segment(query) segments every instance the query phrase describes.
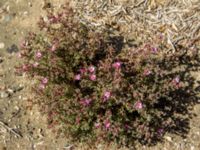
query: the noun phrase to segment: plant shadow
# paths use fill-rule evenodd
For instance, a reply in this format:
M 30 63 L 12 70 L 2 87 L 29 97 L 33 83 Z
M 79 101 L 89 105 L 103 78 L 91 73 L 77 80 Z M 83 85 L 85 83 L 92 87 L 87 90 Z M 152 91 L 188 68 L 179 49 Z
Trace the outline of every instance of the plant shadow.
M 151 130 L 151 138 L 147 140 L 143 137 L 133 139 L 127 134 L 128 139 L 127 142 L 127 146 L 134 147 L 134 139 L 143 145 L 153 146 L 160 142 L 164 142 L 164 135 L 168 133 L 173 135 L 177 135 L 183 138 L 186 138 L 190 130 L 190 122 L 192 118 L 196 115 L 192 110 L 195 105 L 200 103 L 200 81 L 197 81 L 197 77 L 196 77 L 191 73 L 196 72 L 200 72 L 200 61 L 199 48 L 194 53 L 190 51 L 182 45 L 177 45 L 177 50 L 176 54 L 172 55 L 168 58 L 164 59 L 158 63 L 159 67 L 166 71 L 171 72 L 166 76 L 165 76 L 160 80 L 167 78 L 173 77 L 179 75 L 181 82 L 184 86 L 168 93 L 163 96 L 151 107 L 163 115 L 154 115 L 154 121 L 148 126 Z M 115 49 L 120 53 L 125 44 L 131 47 L 131 43 L 123 43 L 123 37 L 116 37 L 110 40 Z M 165 126 L 160 126 L 163 125 Z
M 166 78 L 176 76 L 177 74 L 180 75 L 181 82 L 184 86 L 180 88 L 170 92 L 164 96 L 160 98 L 156 104 L 154 104 L 153 109 L 155 109 L 163 115 L 158 116 L 154 116 L 156 121 L 156 122 L 151 124 L 149 127 L 152 128 L 152 137 L 150 141 L 147 141 L 142 138 L 138 139 L 139 142 L 151 146 L 155 145 L 159 142 L 163 142 L 163 138 L 166 133 L 177 135 L 183 137 L 181 138 L 186 138 L 189 132 L 190 128 L 189 124 L 191 120 L 195 115 L 193 111 L 193 106 L 199 103 L 200 95 L 199 97 L 200 89 L 199 81 L 197 81 L 197 78 L 191 73 L 200 71 L 200 58 L 197 52 L 194 56 L 190 56 L 189 51 L 181 52 L 182 49 L 179 49 L 180 51 L 179 55 L 175 58 L 176 57 L 172 57 L 163 61 L 159 64 L 162 69 L 174 72 L 163 78 Z M 162 129 L 162 133 L 159 133 L 159 129 Z M 164 124 L 164 122 L 165 126 L 159 126 Z

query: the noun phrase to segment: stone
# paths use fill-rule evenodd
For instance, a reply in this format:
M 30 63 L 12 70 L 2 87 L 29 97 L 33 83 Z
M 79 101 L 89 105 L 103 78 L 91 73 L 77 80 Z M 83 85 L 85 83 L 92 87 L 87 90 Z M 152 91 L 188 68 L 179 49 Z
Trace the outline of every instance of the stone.
M 3 98 L 1 99 L 9 97 L 9 94 L 8 93 L 4 91 L 0 91 L 0 98 Z
M 164 137 L 167 141 L 172 142 L 172 138 L 170 136 L 166 136 Z
M 13 90 L 9 88 L 8 90 L 7 88 L 7 92 L 11 94 L 15 93 L 14 92 Z
M 10 53 L 18 52 L 19 50 L 17 46 L 18 45 L 12 44 L 14 45 L 10 45 L 12 46 L 7 48 L 7 52 Z
M 12 89 L 14 93 L 21 91 L 24 87 L 21 85 L 18 86 L 17 84 L 17 86 L 13 86 Z
M 12 20 L 12 16 L 10 15 L 6 15 L 2 18 L 5 18 L 2 20 L 6 23 L 11 21 Z
M 28 15 L 28 12 L 26 11 L 22 14 L 24 15 Z

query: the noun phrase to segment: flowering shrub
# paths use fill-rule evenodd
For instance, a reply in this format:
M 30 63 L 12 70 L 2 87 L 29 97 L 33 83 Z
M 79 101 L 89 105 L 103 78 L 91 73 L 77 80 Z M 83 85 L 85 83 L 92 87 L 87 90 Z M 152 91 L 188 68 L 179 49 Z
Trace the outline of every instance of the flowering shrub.
M 178 63 L 177 58 L 182 56 L 179 51 L 175 54 L 162 53 L 167 48 L 161 38 L 140 45 L 135 48 L 123 48 L 118 50 L 112 39 L 111 35 L 106 31 L 98 32 L 80 23 L 75 19 L 73 11 L 67 7 L 62 12 L 55 14 L 52 12 L 48 12 L 47 19 L 41 18 L 39 24 L 40 29 L 44 32 L 40 34 L 30 33 L 21 44 L 21 50 L 20 55 L 24 60 L 23 66 L 18 67 L 18 71 L 25 72 L 32 78 L 36 79 L 35 90 L 38 94 L 39 100 L 37 101 L 40 105 L 42 111 L 48 115 L 49 127 L 59 127 L 59 131 L 63 133 L 67 132 L 75 138 L 82 139 L 89 139 L 116 140 L 119 142 L 128 142 L 134 139 L 147 142 L 156 138 L 159 139 L 173 123 L 173 116 L 167 116 L 174 110 L 173 105 L 162 105 L 162 102 L 168 102 L 175 100 L 174 96 L 176 92 L 187 87 L 183 82 L 184 76 L 174 67 L 173 62 Z

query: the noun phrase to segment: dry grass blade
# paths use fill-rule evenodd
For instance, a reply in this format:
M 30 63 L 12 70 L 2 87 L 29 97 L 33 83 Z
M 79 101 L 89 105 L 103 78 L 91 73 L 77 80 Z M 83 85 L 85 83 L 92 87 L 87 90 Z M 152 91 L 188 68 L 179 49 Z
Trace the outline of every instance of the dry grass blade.
M 1 121 L 0 120 L 0 125 L 6 129 L 17 137 L 20 138 L 22 138 L 22 135 L 16 132 L 15 130 L 11 128 L 3 122 Z
M 109 24 L 116 23 L 120 26 L 123 26 L 123 33 L 128 33 L 124 31 L 133 32 L 137 35 L 143 36 L 142 39 L 146 39 L 148 37 L 143 37 L 148 34 L 141 35 L 138 30 L 138 28 L 142 28 L 146 33 L 156 32 L 160 32 L 167 35 L 167 30 L 171 30 L 173 37 L 169 37 L 173 44 L 174 39 L 178 39 L 179 37 L 195 38 L 199 36 L 199 32 L 200 12 L 200 1 L 194 0 L 177 1 L 161 0 L 135 0 L 131 1 L 125 0 L 100 0 L 96 1 L 86 0 L 76 0 L 72 2 L 75 9 L 79 14 L 79 18 L 81 18 L 82 22 L 86 24 L 91 26 L 95 26 L 102 29 L 105 24 Z M 161 31 L 159 29 L 163 26 L 165 26 L 165 29 Z M 130 30 L 131 26 L 135 26 Z

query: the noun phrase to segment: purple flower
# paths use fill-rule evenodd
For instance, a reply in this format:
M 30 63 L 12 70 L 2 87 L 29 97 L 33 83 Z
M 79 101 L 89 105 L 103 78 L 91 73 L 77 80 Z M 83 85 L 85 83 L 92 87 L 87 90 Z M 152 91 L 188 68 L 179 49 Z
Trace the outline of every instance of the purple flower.
M 89 68 L 88 69 L 90 73 L 93 73 L 95 71 L 95 67 L 93 66 L 89 66 Z
M 135 108 L 138 109 L 142 109 L 143 107 L 143 105 L 141 101 L 137 101 L 135 104 Z
M 100 123 L 95 123 L 95 127 L 98 128 L 100 127 Z
M 78 80 L 77 81 L 81 80 L 81 76 L 82 75 L 79 74 L 75 75 L 74 80 Z
M 76 120 L 76 124 L 80 124 L 80 119 L 81 121 L 80 117 L 77 117 Z
M 157 53 L 158 52 L 158 48 L 154 47 L 152 49 L 151 47 L 152 53 Z
M 178 76 L 176 77 L 172 80 L 172 82 L 176 88 L 179 88 L 180 86 L 180 78 Z
M 96 76 L 97 75 L 93 74 L 91 75 L 90 76 L 90 80 L 95 81 L 96 80 Z
M 103 96 L 103 100 L 106 101 L 111 97 L 111 92 L 110 91 L 106 91 Z
M 45 89 L 45 85 L 44 84 L 40 84 L 39 87 L 40 91 L 41 90 Z
M 131 127 L 127 124 L 124 125 L 124 126 L 126 130 L 130 129 Z
M 121 62 L 117 61 L 119 62 L 116 62 L 112 64 L 113 68 L 118 69 L 120 69 L 121 65 Z
M 36 61 L 33 65 L 33 67 L 36 67 L 34 68 L 38 67 L 39 63 L 37 62 Z
M 106 120 L 104 123 L 106 129 L 109 129 L 111 124 L 110 121 Z
M 17 55 L 18 58 L 22 58 L 22 54 L 19 52 Z
M 157 131 L 159 135 L 162 135 L 164 133 L 164 129 L 160 128 L 161 129 L 157 129 L 159 130 Z
M 53 44 L 50 50 L 53 52 L 57 49 L 57 44 L 55 44 L 57 43 Z
M 86 71 L 86 69 L 84 68 L 82 68 L 79 70 L 81 74 L 84 74 Z
M 146 69 L 146 71 L 145 69 L 143 74 L 146 76 L 150 75 L 152 72 L 150 70 Z
M 44 85 L 48 83 L 48 78 L 43 78 L 42 80 L 42 84 L 44 84 Z
M 177 75 L 177 77 L 173 79 L 173 82 L 177 84 L 180 82 L 180 79 Z
M 23 64 L 22 69 L 24 71 L 28 71 L 29 69 L 29 65 L 27 64 Z
M 42 57 L 42 53 L 38 51 L 36 54 L 36 58 L 40 59 Z
M 84 106 L 89 106 L 92 101 L 91 99 L 82 99 L 80 103 Z

